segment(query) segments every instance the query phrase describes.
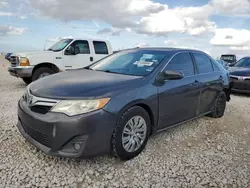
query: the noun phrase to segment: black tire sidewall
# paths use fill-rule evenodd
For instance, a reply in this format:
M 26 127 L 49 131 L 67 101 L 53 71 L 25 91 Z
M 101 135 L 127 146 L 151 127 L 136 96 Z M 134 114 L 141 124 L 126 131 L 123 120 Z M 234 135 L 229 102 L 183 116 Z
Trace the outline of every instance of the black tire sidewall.
M 113 134 L 112 139 L 112 146 L 113 152 L 115 155 L 123 160 L 128 160 L 133 158 L 142 152 L 146 145 L 151 131 L 151 123 L 150 118 L 146 110 L 138 106 L 136 106 L 129 109 L 121 115 L 120 119 L 119 119 L 116 127 Z M 147 126 L 147 130 L 146 137 L 143 144 L 141 146 L 137 151 L 133 152 L 128 152 L 123 148 L 122 141 L 122 136 L 123 130 L 127 122 L 134 116 L 139 116 L 143 117 L 145 121 Z
M 24 77 L 26 78 L 22 78 L 22 79 L 27 85 L 31 83 L 32 82 L 32 78 L 28 77 Z
M 47 67 L 40 67 L 42 68 L 38 68 L 37 71 L 36 69 L 32 76 L 32 81 L 34 81 L 40 78 L 38 77 L 43 73 L 55 74 L 54 73 L 54 72 L 51 68 Z
M 221 92 L 216 101 L 214 106 L 213 113 L 213 117 L 215 118 L 219 118 L 223 116 L 226 108 L 226 94 L 223 92 Z M 218 104 L 218 100 L 221 98 L 223 98 L 225 105 L 225 107 L 222 114 L 218 114 L 216 110 Z

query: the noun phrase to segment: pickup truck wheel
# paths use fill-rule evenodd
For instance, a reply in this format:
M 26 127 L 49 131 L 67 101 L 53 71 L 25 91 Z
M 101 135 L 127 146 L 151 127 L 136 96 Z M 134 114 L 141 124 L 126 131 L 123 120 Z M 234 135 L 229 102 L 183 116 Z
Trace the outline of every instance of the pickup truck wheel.
M 129 109 L 121 115 L 120 119 L 118 121 L 113 133 L 111 142 L 113 154 L 118 157 L 122 160 L 129 160 L 135 157 L 141 153 L 145 147 L 147 143 L 150 134 L 151 124 L 150 118 L 146 110 L 138 106 L 134 106 Z
M 27 78 L 22 78 L 22 79 L 27 85 L 31 83 L 32 82 L 32 78 L 30 77 L 25 77 Z
M 34 81 L 46 76 L 48 76 L 55 73 L 51 68 L 45 67 L 40 67 L 42 68 L 38 68 L 37 71 L 36 69 L 32 76 L 32 81 Z

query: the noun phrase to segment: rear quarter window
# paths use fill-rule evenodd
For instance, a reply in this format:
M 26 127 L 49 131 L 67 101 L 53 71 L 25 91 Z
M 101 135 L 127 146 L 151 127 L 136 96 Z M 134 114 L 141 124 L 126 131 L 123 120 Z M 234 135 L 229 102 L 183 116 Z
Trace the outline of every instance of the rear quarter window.
M 98 41 L 93 41 L 94 48 L 95 52 L 95 54 L 108 54 L 108 50 L 106 42 Z

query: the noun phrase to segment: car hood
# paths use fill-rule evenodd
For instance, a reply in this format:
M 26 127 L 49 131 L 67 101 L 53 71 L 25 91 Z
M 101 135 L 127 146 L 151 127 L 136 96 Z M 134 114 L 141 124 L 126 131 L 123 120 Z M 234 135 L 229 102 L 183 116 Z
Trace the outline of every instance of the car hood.
M 52 51 L 33 51 L 29 52 L 24 52 L 14 53 L 10 55 L 12 56 L 27 57 L 31 55 L 37 55 L 46 54 L 50 54 L 54 52 Z
M 250 68 L 240 67 L 231 67 L 229 68 L 230 74 L 230 75 L 241 76 L 250 76 Z
M 66 72 L 58 73 L 57 74 L 42 78 L 36 81 L 29 85 L 29 89 L 32 94 L 39 97 L 49 98 L 56 99 L 73 99 L 103 97 L 108 97 L 119 91 L 128 89 L 132 87 L 136 83 L 135 81 L 139 80 L 143 77 L 135 76 L 124 75 L 88 70 L 83 69 L 79 70 L 75 70 Z

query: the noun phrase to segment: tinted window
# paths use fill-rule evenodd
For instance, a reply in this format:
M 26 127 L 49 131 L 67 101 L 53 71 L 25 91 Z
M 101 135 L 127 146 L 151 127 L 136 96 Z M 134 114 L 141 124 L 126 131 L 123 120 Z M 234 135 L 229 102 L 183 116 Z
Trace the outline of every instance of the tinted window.
M 93 43 L 96 55 L 97 54 L 108 54 L 108 50 L 107 46 L 105 42 L 95 41 L 93 41 Z
M 75 54 L 90 54 L 89 44 L 88 41 L 80 40 L 74 42 L 70 45 L 74 48 Z
M 231 61 L 235 60 L 235 56 L 231 55 L 222 55 L 221 58 L 221 60 Z
M 242 58 L 244 59 L 240 59 L 235 65 L 237 67 L 250 67 L 250 58 Z
M 220 65 L 225 68 L 222 64 L 217 61 L 213 61 L 213 66 L 214 70 L 219 71 L 220 69 L 219 70 L 218 65 Z M 225 65 L 226 67 L 226 64 Z
M 98 71 L 100 71 L 114 73 L 128 75 L 145 76 L 150 74 L 164 59 L 164 58 L 168 58 L 172 56 L 172 52 L 157 51 L 145 50 L 135 50 L 131 51 L 124 51 L 118 52 L 99 61 L 89 68 Z
M 193 63 L 191 57 L 189 53 L 182 53 L 177 55 L 169 62 L 169 63 L 166 68 L 166 70 L 177 71 L 181 71 L 184 75 L 185 77 L 189 76 L 194 75 L 194 70 Z
M 209 58 L 206 56 L 202 54 L 194 54 L 194 58 L 195 58 L 198 70 L 200 74 L 205 73 L 213 72 L 213 67 L 211 62 Z

